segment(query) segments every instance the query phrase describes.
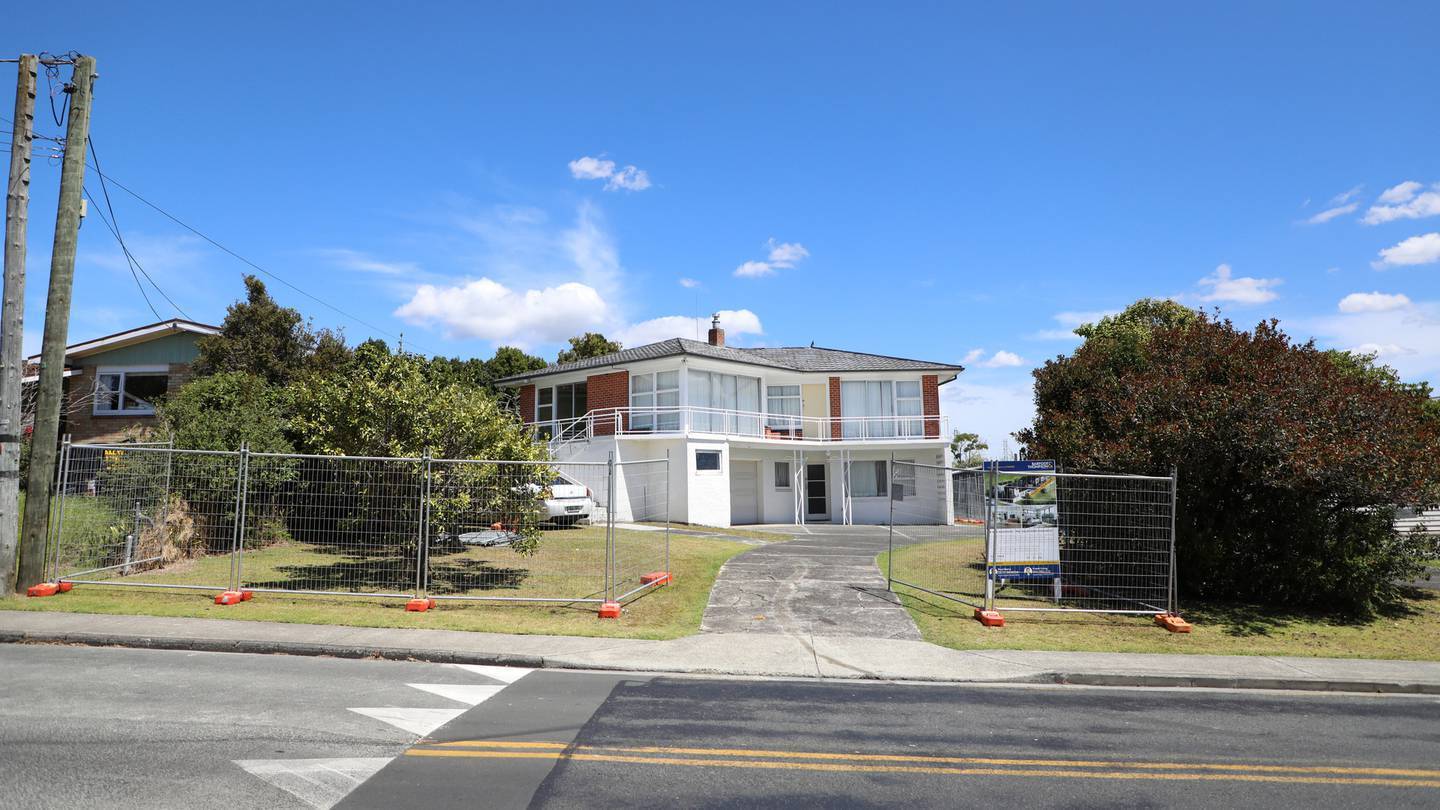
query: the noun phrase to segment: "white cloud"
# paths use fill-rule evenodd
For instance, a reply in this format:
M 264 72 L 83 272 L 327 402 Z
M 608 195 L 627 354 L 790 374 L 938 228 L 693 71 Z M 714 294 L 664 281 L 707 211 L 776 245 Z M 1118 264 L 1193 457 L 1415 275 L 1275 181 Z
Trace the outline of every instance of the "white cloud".
M 1431 189 L 1421 192 L 1421 184 L 1414 181 L 1407 181 L 1384 191 L 1375 205 L 1369 208 L 1362 220 L 1365 224 L 1375 225 L 1402 219 L 1417 219 L 1440 215 L 1440 183 L 1435 184 Z
M 747 261 L 737 267 L 733 273 L 734 277 L 749 278 L 755 278 L 773 275 L 775 272 L 774 264 L 763 261 Z
M 992 458 L 999 458 L 1007 447 L 1012 453 L 1019 448 L 1011 434 L 1027 426 L 1034 420 L 1033 386 L 1028 380 L 1009 385 L 979 385 L 969 382 L 964 374 L 958 379 L 940 388 L 941 413 L 947 420 L 950 431 L 976 432 L 990 446 L 985 455 Z
M 1312 216 L 1306 220 L 1306 224 L 1321 224 L 1329 221 L 1337 217 L 1345 215 L 1354 212 L 1359 207 L 1359 203 L 1355 202 L 1350 202 L 1320 212 Z
M 451 338 L 474 338 L 528 345 L 562 340 L 577 333 L 604 326 L 610 317 L 609 306 L 594 288 L 577 282 L 569 282 L 553 287 L 515 291 L 488 277 L 451 286 L 421 285 L 410 301 L 395 310 L 395 315 L 410 323 L 421 325 L 440 325 Z
M 391 262 L 376 259 L 361 251 L 340 248 L 316 250 L 316 254 L 343 268 L 360 272 L 384 275 L 416 275 L 420 269 L 416 263 L 407 261 Z
M 809 250 L 799 243 L 781 243 L 772 237 L 765 243 L 768 249 L 766 261 L 747 261 L 734 270 L 735 277 L 753 278 L 773 275 L 777 269 L 793 268 L 797 263 L 809 257 Z
M 984 348 L 976 348 L 966 353 L 962 359 L 961 364 L 964 365 L 970 365 L 978 361 L 984 356 L 985 352 Z
M 1411 237 L 1389 248 L 1382 249 L 1379 253 L 1380 259 L 1371 264 L 1377 269 L 1382 269 L 1386 267 L 1427 264 L 1440 261 L 1440 231 Z
M 693 289 L 700 286 L 701 282 L 695 279 L 686 277 L 683 277 L 678 280 L 679 285 L 688 289 Z
M 1414 197 L 1423 186 L 1418 181 L 1404 181 L 1382 192 L 1377 201 L 1384 204 L 1397 204 L 1406 202 Z
M 584 180 L 607 180 L 603 188 L 608 191 L 622 190 L 633 191 L 643 191 L 652 185 L 647 172 L 631 164 L 617 169 L 616 161 L 584 156 L 568 163 L 573 178 Z
M 615 161 L 603 160 L 586 156 L 569 162 L 569 168 L 574 178 L 579 179 L 608 179 L 615 173 Z
M 1299 321 L 1286 327 L 1292 334 L 1303 333 L 1313 334 L 1322 345 L 1361 352 L 1377 352 L 1384 363 L 1393 367 L 1407 380 L 1427 379 L 1435 382 L 1440 371 L 1440 301 L 1413 301 L 1409 306 L 1389 311 L 1363 311 L 1333 314 L 1311 320 Z
M 1227 264 L 1220 264 L 1212 275 L 1202 278 L 1199 282 L 1200 286 L 1209 287 L 1210 291 L 1199 298 L 1203 301 L 1228 302 L 1245 305 L 1264 303 L 1276 299 L 1279 295 L 1272 289 L 1281 284 L 1282 280 L 1277 278 L 1233 277 L 1232 268 Z
M 1409 298 L 1402 294 L 1387 294 L 1376 291 L 1368 293 L 1352 293 L 1344 297 L 1339 303 L 1338 307 L 1341 312 L 1349 313 L 1372 312 L 1384 312 L 1404 308 L 1410 306 L 1411 302 Z
M 629 325 L 618 331 L 615 336 L 624 345 L 628 347 L 644 345 L 671 338 L 680 337 L 703 340 L 712 322 L 707 316 L 703 318 L 674 315 L 656 318 Z M 725 330 L 727 339 L 744 335 L 763 335 L 763 328 L 759 316 L 747 309 L 737 310 L 723 310 L 719 312 L 721 327 Z
M 1359 194 L 1362 190 L 1363 186 L 1357 185 L 1346 191 L 1336 195 L 1329 201 L 1329 206 L 1340 206 L 1349 202 Z
M 987 360 L 982 364 L 988 368 L 999 368 L 1020 366 L 1024 364 L 1024 360 L 1017 354 L 1003 350 L 997 351 Z
M 1120 310 L 1096 310 L 1094 311 L 1065 311 L 1054 314 L 1052 318 L 1063 328 L 1039 330 L 1026 336 L 1031 339 L 1042 340 L 1054 340 L 1079 341 L 1080 337 L 1074 333 L 1074 329 L 1082 325 L 1095 323 L 1104 317 L 1118 314 Z
M 1359 354 L 1373 354 L 1379 359 L 1384 360 L 1388 358 L 1392 359 L 1398 356 L 1413 355 L 1417 351 L 1392 343 L 1385 344 L 1371 343 L 1365 343 L 1348 350 L 1354 353 Z

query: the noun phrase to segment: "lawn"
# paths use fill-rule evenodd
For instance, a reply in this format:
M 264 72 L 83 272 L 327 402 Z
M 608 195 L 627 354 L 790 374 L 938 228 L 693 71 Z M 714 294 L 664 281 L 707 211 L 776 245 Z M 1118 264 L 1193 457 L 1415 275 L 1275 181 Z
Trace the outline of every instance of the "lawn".
M 670 535 L 669 563 L 675 582 L 628 598 L 620 620 L 598 620 L 595 604 L 577 601 L 534 604 L 442 600 L 436 612 L 405 613 L 403 600 L 258 592 L 254 600 L 234 606 L 214 606 L 212 592 L 78 585 L 69 593 L 41 599 L 17 598 L 0 602 L 0 608 L 221 618 L 381 627 L 417 627 L 514 633 L 671 639 L 696 632 L 715 576 L 726 560 L 751 546 L 731 539 Z M 506 547 L 457 547 L 432 554 L 430 590 L 431 596 L 463 596 L 599 598 L 604 594 L 604 529 L 598 526 L 543 532 L 537 553 L 525 557 Z M 242 559 L 246 587 L 407 593 L 414 579 L 415 563 L 410 556 L 349 552 L 291 541 L 245 552 Z M 635 587 L 641 574 L 664 569 L 664 532 L 616 531 L 621 591 Z M 229 580 L 230 556 L 214 556 L 180 561 L 165 567 L 123 577 L 125 581 L 158 584 L 224 586 Z
M 1173 634 L 1153 625 L 1152 618 L 1103 614 L 1006 612 L 1003 598 L 997 605 L 1007 622 L 1004 628 L 985 628 L 973 619 L 973 607 L 899 585 L 894 587 L 927 641 L 951 648 L 968 650 L 1001 649 L 1358 658 L 1440 660 L 1440 592 L 1416 590 L 1406 602 L 1369 621 L 1358 621 L 1310 612 L 1278 610 L 1262 606 L 1201 603 L 1181 604 L 1181 614 L 1194 625 L 1191 634 Z M 978 538 L 903 547 L 894 551 L 895 578 L 977 602 L 984 589 L 982 541 Z M 886 553 L 877 560 L 883 572 L 890 561 Z

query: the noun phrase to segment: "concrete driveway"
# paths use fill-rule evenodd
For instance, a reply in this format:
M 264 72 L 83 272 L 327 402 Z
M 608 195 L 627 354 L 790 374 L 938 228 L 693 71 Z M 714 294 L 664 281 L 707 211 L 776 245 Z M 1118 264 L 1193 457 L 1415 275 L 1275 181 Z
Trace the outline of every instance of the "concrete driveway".
M 912 619 L 887 588 L 886 579 L 875 563 L 876 556 L 887 549 L 890 535 L 886 526 L 770 525 L 749 527 L 793 536 L 792 540 L 762 546 L 732 558 L 720 571 L 702 620 L 702 632 L 747 632 L 807 636 L 859 636 L 919 640 L 921 636 Z

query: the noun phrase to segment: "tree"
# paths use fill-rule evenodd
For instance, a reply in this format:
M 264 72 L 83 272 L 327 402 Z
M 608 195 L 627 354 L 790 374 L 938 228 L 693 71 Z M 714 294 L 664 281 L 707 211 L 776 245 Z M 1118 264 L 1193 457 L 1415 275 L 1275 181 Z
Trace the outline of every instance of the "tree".
M 587 332 L 580 336 L 569 338 L 570 349 L 562 350 L 557 357 L 557 363 L 568 363 L 621 351 L 622 346 L 621 342 L 608 340 L 602 333 Z
M 1174 465 L 1181 471 L 1176 540 L 1181 586 L 1189 595 L 1368 612 L 1399 595 L 1396 583 L 1418 575 L 1423 559 L 1436 553 L 1436 542 L 1419 535 L 1397 535 L 1391 527 L 1395 506 L 1433 501 L 1440 483 L 1434 460 L 1440 450 L 1440 426 L 1428 412 L 1427 396 L 1364 357 L 1337 358 L 1310 343 L 1296 344 L 1272 320 L 1243 332 L 1227 321 L 1201 313 L 1182 314 L 1162 302 L 1141 301 L 1125 312 L 1084 329 L 1085 342 L 1070 356 L 1055 358 L 1034 372 L 1037 413 L 1033 426 L 1017 434 L 1031 457 L 1056 458 L 1067 467 L 1166 475 Z
M 984 451 L 988 449 L 988 443 L 981 440 L 978 434 L 974 433 L 956 431 L 951 441 L 950 448 L 954 461 L 954 466 L 963 468 L 980 466 L 984 459 Z
M 316 346 L 316 338 L 297 310 L 279 305 L 269 294 L 263 282 L 253 275 L 245 275 L 246 299 L 231 305 L 217 335 L 201 337 L 197 342 L 199 354 L 192 367 L 196 375 L 201 376 L 226 372 L 239 372 L 256 376 L 273 385 L 285 385 L 299 374 Z

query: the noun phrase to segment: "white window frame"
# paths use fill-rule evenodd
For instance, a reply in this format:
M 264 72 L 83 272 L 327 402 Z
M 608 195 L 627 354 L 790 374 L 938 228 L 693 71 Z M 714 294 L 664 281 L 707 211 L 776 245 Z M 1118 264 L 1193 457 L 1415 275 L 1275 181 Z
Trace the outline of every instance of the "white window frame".
M 896 434 L 905 437 L 924 436 L 923 412 L 924 408 L 924 388 L 923 381 L 917 380 L 895 380 L 892 387 L 894 392 L 894 411 L 896 419 Z M 912 397 L 901 396 L 901 385 L 916 385 L 916 395 Z M 915 414 L 902 413 L 901 402 L 913 403 Z
M 849 462 L 850 489 L 852 498 L 887 498 L 889 493 L 889 481 L 890 469 L 887 460 L 853 460 Z M 854 482 L 855 478 L 854 473 L 857 465 L 874 465 L 876 491 L 868 494 L 863 494 L 855 491 Z
M 769 428 L 779 430 L 797 430 L 801 428 L 803 416 L 803 404 L 800 383 L 791 384 L 770 384 L 766 386 L 765 410 L 767 415 L 766 424 Z M 773 409 L 777 402 L 788 402 L 794 400 L 794 413 L 781 413 Z M 772 393 L 777 389 L 794 389 L 794 394 L 785 393 L 781 394 Z
M 662 369 L 655 371 L 629 375 L 629 384 L 628 400 L 630 409 L 629 430 L 641 432 L 674 432 L 680 429 L 681 377 L 679 369 Z M 660 375 L 674 374 L 674 385 L 663 388 L 659 387 Z M 649 380 L 649 391 L 636 391 L 636 383 L 641 380 Z M 673 404 L 658 405 L 661 395 L 673 395 Z M 651 413 L 645 413 L 645 409 L 650 409 Z
M 153 402 L 149 408 L 125 408 L 125 383 L 129 374 L 149 376 L 162 375 L 166 377 L 168 393 L 168 379 L 170 370 L 168 365 L 137 365 L 135 366 L 104 366 L 96 367 L 95 376 L 95 396 L 92 403 L 92 414 L 99 416 L 153 416 L 156 412 Z M 100 377 L 109 375 L 120 375 L 120 381 L 117 391 L 117 409 L 101 408 L 101 400 L 98 394 L 100 386 Z
M 774 461 L 772 467 L 774 478 L 774 488 L 776 491 L 793 492 L 791 469 L 792 462 L 788 460 L 783 461 Z M 784 465 L 785 470 L 783 476 L 781 472 L 781 465 Z
M 695 464 L 695 473 L 698 475 L 722 475 L 724 471 L 724 464 L 723 451 L 719 449 L 698 448 L 694 450 Z M 717 460 L 717 465 L 716 469 L 701 469 L 699 462 L 699 458 L 702 453 L 705 454 L 714 454 Z
M 924 436 L 924 380 L 905 378 L 871 379 L 841 380 L 841 412 L 842 438 L 850 439 L 901 438 L 915 438 Z M 882 390 L 887 389 L 889 396 L 882 399 L 889 407 L 889 413 L 870 413 L 868 407 L 861 406 L 861 413 L 855 413 L 844 407 L 846 386 L 868 386 L 873 384 L 881 386 Z M 918 396 L 900 396 L 901 385 L 918 385 Z M 901 414 L 901 402 L 915 406 L 916 414 Z M 864 405 L 870 405 L 870 398 L 867 394 L 862 397 Z

